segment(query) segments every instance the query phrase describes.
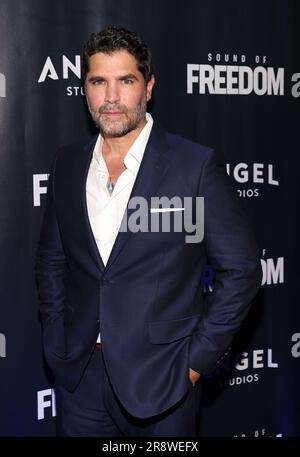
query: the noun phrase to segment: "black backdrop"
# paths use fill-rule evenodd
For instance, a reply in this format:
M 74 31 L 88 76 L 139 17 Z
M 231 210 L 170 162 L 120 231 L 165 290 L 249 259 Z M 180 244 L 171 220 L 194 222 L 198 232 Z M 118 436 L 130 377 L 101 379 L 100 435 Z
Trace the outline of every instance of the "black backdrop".
M 0 436 L 54 436 L 55 409 L 51 378 L 43 362 L 33 264 L 45 201 L 48 174 L 52 157 L 59 146 L 89 137 L 94 130 L 87 113 L 84 95 L 81 91 L 79 60 L 83 43 L 91 33 L 110 25 L 125 26 L 140 33 L 153 52 L 157 83 L 151 110 L 154 117 L 169 130 L 219 150 L 225 155 L 229 173 L 256 232 L 260 248 L 264 276 L 261 289 L 248 318 L 238 336 L 226 370 L 204 384 L 201 436 L 300 436 L 299 391 L 300 371 L 299 247 L 299 109 L 300 103 L 299 2 L 286 0 L 268 1 L 160 0 L 1 0 L 0 5 L 0 142 L 1 146 L 0 189 L 1 208 L 0 217 L 1 280 L 0 285 Z M 207 287 L 209 266 L 202 283 Z

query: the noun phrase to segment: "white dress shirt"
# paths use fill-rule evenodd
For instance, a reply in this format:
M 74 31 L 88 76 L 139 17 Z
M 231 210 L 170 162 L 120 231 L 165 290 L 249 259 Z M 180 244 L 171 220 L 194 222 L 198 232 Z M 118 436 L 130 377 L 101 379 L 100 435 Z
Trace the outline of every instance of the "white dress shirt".
M 111 194 L 107 190 L 107 183 L 109 176 L 108 170 L 102 154 L 103 137 L 99 134 L 94 150 L 89 169 L 86 186 L 87 207 L 90 224 L 102 261 L 106 265 L 118 233 L 122 220 L 144 153 L 153 124 L 152 116 L 146 112 L 146 124 L 124 157 L 124 164 L 126 168 L 119 177 Z M 100 333 L 97 341 L 100 342 Z

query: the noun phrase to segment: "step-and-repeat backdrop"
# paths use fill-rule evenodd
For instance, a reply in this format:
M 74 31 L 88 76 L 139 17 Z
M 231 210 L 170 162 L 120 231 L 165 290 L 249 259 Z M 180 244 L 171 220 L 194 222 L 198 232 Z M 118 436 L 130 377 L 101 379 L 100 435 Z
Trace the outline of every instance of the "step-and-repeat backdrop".
M 45 203 L 48 175 L 53 156 L 59 146 L 89 137 L 95 131 L 85 105 L 85 96 L 80 77 L 80 57 L 83 44 L 91 33 L 111 25 L 124 26 L 140 33 L 153 52 L 157 84 L 151 110 L 153 117 L 169 130 L 222 152 L 226 159 L 228 172 L 256 233 L 260 249 L 263 278 L 260 291 L 245 324 L 236 339 L 232 352 L 223 369 L 203 384 L 201 436 L 300 436 L 300 352 L 299 259 L 300 105 L 299 2 L 286 0 L 261 1 L 167 0 L 72 0 L 2 0 L 0 4 L 0 152 L 1 156 L 0 177 L 0 298 L 0 436 L 53 436 L 55 432 L 55 405 L 52 379 L 43 360 L 34 271 L 34 259 Z M 208 264 L 201 280 L 208 294 L 213 285 L 213 273 Z

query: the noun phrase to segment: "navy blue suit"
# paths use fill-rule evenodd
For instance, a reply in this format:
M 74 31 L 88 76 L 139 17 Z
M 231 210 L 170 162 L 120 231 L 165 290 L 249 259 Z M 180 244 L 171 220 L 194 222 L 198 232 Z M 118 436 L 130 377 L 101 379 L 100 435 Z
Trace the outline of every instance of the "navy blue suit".
M 74 145 L 62 148 L 56 156 L 49 180 L 46 210 L 38 249 L 36 269 L 39 287 L 44 349 L 47 361 L 52 369 L 57 383 L 70 391 L 76 388 L 93 351 L 100 327 L 103 356 L 111 384 L 119 400 L 128 412 L 137 418 L 146 418 L 162 413 L 181 399 L 191 386 L 187 373 L 189 367 L 204 375 L 211 373 L 230 345 L 234 335 L 239 328 L 260 285 L 261 271 L 256 243 L 242 213 L 223 162 L 214 151 L 174 135 L 165 132 L 154 125 L 144 155 L 131 196 L 143 196 L 149 201 L 154 196 L 204 197 L 205 213 L 204 240 L 199 244 L 185 243 L 185 232 L 119 233 L 106 266 L 102 262 L 88 219 L 86 197 L 86 180 L 96 138 L 86 145 Z M 213 292 L 203 295 L 200 280 L 205 263 L 211 264 L 216 274 Z

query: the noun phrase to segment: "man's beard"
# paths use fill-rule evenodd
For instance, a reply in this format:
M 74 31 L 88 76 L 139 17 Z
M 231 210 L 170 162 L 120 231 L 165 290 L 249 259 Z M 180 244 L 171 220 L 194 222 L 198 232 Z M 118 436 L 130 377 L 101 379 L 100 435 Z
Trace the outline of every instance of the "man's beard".
M 92 117 L 101 134 L 106 137 L 121 137 L 136 129 L 144 118 L 145 116 L 147 104 L 146 97 L 146 93 L 145 93 L 137 106 L 131 111 L 124 105 L 108 103 L 104 104 L 97 110 L 92 110 L 88 104 L 89 110 Z M 115 119 L 111 119 L 105 116 L 105 112 L 121 112 L 120 118 Z

